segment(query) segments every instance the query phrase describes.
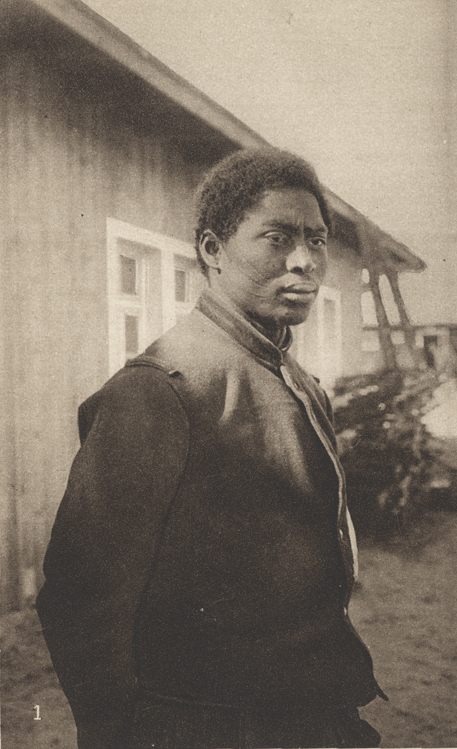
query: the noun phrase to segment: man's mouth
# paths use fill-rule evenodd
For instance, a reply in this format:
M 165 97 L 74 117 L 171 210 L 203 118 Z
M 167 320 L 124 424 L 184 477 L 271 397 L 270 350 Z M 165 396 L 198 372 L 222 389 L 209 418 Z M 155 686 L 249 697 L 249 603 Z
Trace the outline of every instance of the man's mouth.
M 309 283 L 295 284 L 281 289 L 281 294 L 289 298 L 297 299 L 306 298 L 317 293 L 318 289 L 317 285 L 311 282 Z

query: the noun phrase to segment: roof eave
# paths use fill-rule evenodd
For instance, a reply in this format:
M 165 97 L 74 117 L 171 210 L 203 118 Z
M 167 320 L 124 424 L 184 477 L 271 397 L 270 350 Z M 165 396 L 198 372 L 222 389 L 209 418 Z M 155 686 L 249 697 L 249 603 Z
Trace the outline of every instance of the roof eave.
M 406 245 L 396 240 L 361 213 L 330 190 L 325 188 L 325 196 L 331 209 L 351 222 L 358 228 L 360 237 L 368 236 L 372 247 L 383 265 L 387 265 L 390 269 L 400 272 L 406 271 L 413 272 L 422 272 L 427 268 L 426 263 L 409 249 Z
M 34 5 L 83 38 L 96 48 L 116 61 L 148 83 L 165 96 L 205 122 L 235 144 L 243 148 L 268 146 L 268 142 L 241 121 L 176 73 L 130 38 L 116 27 L 79 0 L 30 0 Z
M 267 141 L 224 108 L 176 73 L 80 0 L 27 0 L 32 4 L 85 40 L 144 81 L 170 100 L 202 121 L 235 145 L 242 148 L 256 148 L 270 146 Z M 325 187 L 325 193 L 331 210 L 354 225 L 359 235 L 370 235 L 376 245 L 376 253 L 382 262 L 395 270 L 420 272 L 426 268 L 426 264 L 406 247 L 384 232 L 362 214 Z

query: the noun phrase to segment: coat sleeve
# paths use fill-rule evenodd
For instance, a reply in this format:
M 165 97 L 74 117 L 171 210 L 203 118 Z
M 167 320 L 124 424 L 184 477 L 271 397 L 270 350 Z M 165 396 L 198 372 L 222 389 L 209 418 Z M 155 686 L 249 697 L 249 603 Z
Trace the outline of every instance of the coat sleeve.
M 153 567 L 154 557 L 171 503 L 179 487 L 187 459 L 189 430 L 186 414 L 166 375 L 151 369 L 139 368 L 124 371 L 82 407 L 83 442 L 72 467 L 66 492 L 58 511 L 44 565 L 46 582 L 37 599 L 37 608 L 54 665 L 75 717 L 80 749 L 125 749 L 134 705 L 136 677 L 134 653 L 134 627 L 140 601 Z

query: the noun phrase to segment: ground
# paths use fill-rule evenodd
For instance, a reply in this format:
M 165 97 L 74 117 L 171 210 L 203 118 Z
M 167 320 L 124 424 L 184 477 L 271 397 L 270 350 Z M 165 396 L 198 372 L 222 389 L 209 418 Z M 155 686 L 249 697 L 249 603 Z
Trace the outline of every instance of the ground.
M 455 623 L 457 619 L 457 513 L 440 511 L 427 515 L 413 537 L 388 549 L 368 548 L 361 550 L 361 584 L 357 586 L 350 609 L 353 622 L 372 652 L 378 682 L 391 700 L 387 703 L 377 699 L 362 711 L 364 717 L 372 723 L 383 736 L 381 747 L 457 747 L 457 708 L 456 704 L 457 656 L 455 645 Z M 76 749 L 75 731 L 70 710 L 57 682 L 43 641 L 35 611 L 9 613 L 3 620 L 3 749 Z M 40 709 L 40 720 L 35 720 L 37 713 L 36 704 Z
M 351 603 L 351 619 L 370 648 L 375 665 L 375 672 L 381 686 L 390 698 L 388 704 L 377 700 L 361 711 L 366 719 L 373 724 L 383 736 L 381 747 L 457 747 L 457 706 L 456 702 L 457 658 L 455 631 L 457 612 L 456 570 L 457 562 L 457 515 L 449 513 L 435 513 L 425 517 L 423 526 L 419 530 L 417 542 L 387 551 L 373 548 L 361 552 L 361 585 Z

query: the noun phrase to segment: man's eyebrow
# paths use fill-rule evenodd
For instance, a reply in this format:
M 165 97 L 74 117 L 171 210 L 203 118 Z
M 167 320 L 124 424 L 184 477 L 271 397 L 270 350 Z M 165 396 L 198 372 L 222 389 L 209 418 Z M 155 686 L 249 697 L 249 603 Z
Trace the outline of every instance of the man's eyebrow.
M 287 231 L 291 233 L 297 233 L 299 230 L 299 226 L 296 224 L 281 221 L 277 220 L 273 220 L 269 221 L 265 221 L 263 225 L 266 228 L 274 228 L 283 230 Z M 328 228 L 324 225 L 320 225 L 315 227 L 305 227 L 305 234 L 328 234 Z
M 325 225 L 321 225 L 319 226 L 314 228 L 310 227 L 305 228 L 305 233 L 314 234 L 326 234 L 328 233 L 328 229 Z

